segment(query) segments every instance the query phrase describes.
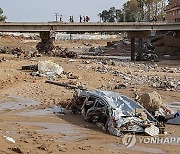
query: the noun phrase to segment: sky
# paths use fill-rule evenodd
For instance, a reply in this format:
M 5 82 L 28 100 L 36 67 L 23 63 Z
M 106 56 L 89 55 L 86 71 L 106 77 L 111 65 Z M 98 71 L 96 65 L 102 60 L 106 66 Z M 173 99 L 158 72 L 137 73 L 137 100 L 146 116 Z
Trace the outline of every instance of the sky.
M 63 21 L 68 21 L 70 15 L 74 16 L 75 21 L 79 21 L 79 15 L 85 16 L 87 15 L 90 17 L 91 21 L 99 21 L 98 13 L 99 14 L 103 10 L 108 9 L 111 7 L 115 7 L 118 9 L 122 8 L 123 4 L 129 0 L 0 0 L 0 6 L 4 11 L 4 15 L 8 17 L 7 21 L 12 22 L 44 22 L 55 21 L 55 13 L 63 14 L 62 15 Z

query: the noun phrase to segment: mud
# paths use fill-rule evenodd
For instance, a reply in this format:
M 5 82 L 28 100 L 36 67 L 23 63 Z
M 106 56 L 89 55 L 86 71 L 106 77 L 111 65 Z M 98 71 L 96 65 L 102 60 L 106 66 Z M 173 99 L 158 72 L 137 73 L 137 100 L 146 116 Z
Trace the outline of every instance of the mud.
M 83 116 L 71 114 L 69 111 L 64 113 L 61 109 L 61 106 L 66 107 L 73 95 L 73 90 L 62 87 L 49 84 L 44 82 L 49 78 L 43 77 L 31 76 L 29 71 L 20 70 L 22 66 L 31 65 L 36 65 L 41 60 L 51 60 L 62 66 L 65 72 L 72 72 L 73 75 L 78 76 L 78 79 L 69 79 L 64 76 L 56 77 L 56 82 L 63 82 L 75 85 L 81 85 L 91 89 L 112 90 L 124 94 L 131 98 L 134 98 L 134 93 L 141 94 L 145 92 L 151 92 L 155 90 L 160 94 L 163 100 L 163 103 L 174 102 L 180 102 L 180 95 L 179 91 L 167 91 L 163 89 L 159 89 L 151 86 L 144 80 L 156 75 L 160 77 L 166 76 L 179 80 L 180 76 L 179 69 L 180 64 L 179 61 L 163 61 L 156 63 L 132 63 L 128 61 L 123 62 L 116 60 L 112 66 L 112 61 L 94 59 L 87 57 L 89 59 L 79 59 L 71 60 L 67 58 L 37 57 L 30 59 L 26 59 L 16 58 L 12 55 L 0 54 L 0 59 L 4 58 L 7 60 L 0 63 L 0 129 L 0 153 L 14 153 L 14 151 L 19 149 L 24 153 L 56 153 L 85 153 L 89 154 L 104 153 L 131 153 L 135 154 L 144 153 L 180 153 L 179 146 L 170 144 L 142 144 L 137 142 L 134 147 L 128 149 L 123 146 L 121 137 L 112 136 L 96 126 L 84 120 Z M 28 50 L 35 49 L 36 43 L 38 42 L 27 42 L 25 45 L 20 39 L 0 38 L 0 46 L 22 47 L 22 49 Z M 55 44 L 70 48 L 79 47 L 83 47 L 83 41 L 79 40 L 73 41 L 74 40 L 64 41 L 59 40 Z M 171 125 L 167 124 L 166 126 L 167 136 L 174 136 L 178 137 L 180 133 L 179 125 Z M 90 40 L 91 45 L 96 47 L 107 44 L 108 40 Z M 129 83 L 125 89 L 113 89 L 118 84 L 122 84 Z M 12 137 L 17 143 L 12 143 L 6 140 L 3 136 Z M 143 81 L 142 84 L 138 84 L 138 81 Z M 137 137 L 142 136 L 137 133 Z M 117 73 L 121 74 L 119 77 Z

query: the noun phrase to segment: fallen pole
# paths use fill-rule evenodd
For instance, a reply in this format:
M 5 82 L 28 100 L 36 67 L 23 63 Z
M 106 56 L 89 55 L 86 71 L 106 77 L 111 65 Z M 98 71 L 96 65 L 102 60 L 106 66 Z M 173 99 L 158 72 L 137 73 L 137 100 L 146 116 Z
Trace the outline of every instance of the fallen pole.
M 48 80 L 44 83 L 48 83 L 60 86 L 65 87 L 69 89 L 74 89 L 87 90 L 81 86 L 69 85 L 68 83 L 60 82 L 56 82 Z

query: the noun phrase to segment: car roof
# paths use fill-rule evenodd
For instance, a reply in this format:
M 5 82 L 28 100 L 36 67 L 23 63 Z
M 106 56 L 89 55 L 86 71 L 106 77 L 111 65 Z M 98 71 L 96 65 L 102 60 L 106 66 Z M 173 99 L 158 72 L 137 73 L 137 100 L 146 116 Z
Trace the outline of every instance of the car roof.
M 101 98 L 107 102 L 107 103 L 112 105 L 113 103 L 114 105 L 113 100 L 113 99 L 117 99 L 121 97 L 121 98 L 124 97 L 125 97 L 129 99 L 135 103 L 136 103 L 136 102 L 124 95 L 123 95 L 120 93 L 115 92 L 111 91 L 96 90 L 92 90 L 88 91 L 82 91 L 80 95 L 83 96 L 95 96 Z

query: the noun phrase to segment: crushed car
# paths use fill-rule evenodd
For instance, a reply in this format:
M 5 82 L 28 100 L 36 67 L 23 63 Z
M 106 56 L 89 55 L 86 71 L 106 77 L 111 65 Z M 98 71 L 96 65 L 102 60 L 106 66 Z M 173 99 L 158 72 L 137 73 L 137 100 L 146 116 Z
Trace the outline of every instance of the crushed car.
M 92 123 L 101 124 L 100 126 L 105 130 L 114 135 L 119 136 L 125 133 L 144 133 L 153 136 L 160 135 L 158 134 L 164 133 L 165 129 L 165 128 L 164 124 L 160 123 L 142 106 L 138 103 L 124 95 L 114 92 L 110 91 L 92 90 L 91 91 L 85 90 L 77 90 L 74 95 L 72 101 L 71 108 L 73 113 L 77 112 L 83 115 L 85 119 L 86 120 Z

